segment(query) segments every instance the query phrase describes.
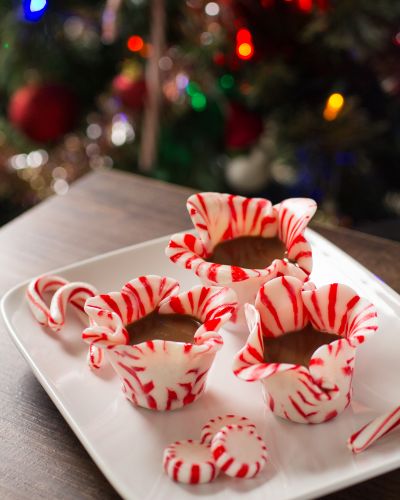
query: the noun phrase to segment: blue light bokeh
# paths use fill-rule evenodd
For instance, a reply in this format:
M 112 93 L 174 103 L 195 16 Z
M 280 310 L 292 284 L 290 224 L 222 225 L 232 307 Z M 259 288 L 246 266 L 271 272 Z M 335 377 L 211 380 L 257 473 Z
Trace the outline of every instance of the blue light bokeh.
M 24 16 L 25 20 L 35 22 L 41 19 L 45 13 L 48 7 L 48 0 L 23 0 L 23 8 Z

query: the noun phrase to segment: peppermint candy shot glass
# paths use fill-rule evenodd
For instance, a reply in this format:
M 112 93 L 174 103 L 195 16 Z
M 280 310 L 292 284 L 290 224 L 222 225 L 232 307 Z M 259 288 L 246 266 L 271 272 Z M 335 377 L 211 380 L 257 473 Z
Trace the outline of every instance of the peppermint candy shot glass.
M 244 303 L 254 303 L 257 291 L 266 282 L 280 275 L 291 275 L 303 281 L 307 280 L 312 268 L 312 255 L 311 246 L 304 236 L 305 228 L 316 210 L 315 200 L 304 198 L 287 199 L 276 205 L 265 199 L 244 197 L 219 193 L 199 193 L 188 198 L 187 208 L 197 234 L 187 233 L 174 234 L 165 251 L 171 261 L 195 273 L 205 285 L 228 286 L 236 292 L 240 306 L 225 328 L 234 331 L 246 331 L 246 323 L 243 307 Z
M 154 410 L 173 410 L 191 403 L 198 399 L 205 389 L 207 375 L 217 352 L 223 346 L 223 341 L 217 330 L 228 320 L 237 307 L 236 295 L 230 288 L 196 286 L 185 292 L 179 294 L 179 283 L 172 278 L 149 275 L 131 280 L 120 291 L 96 296 L 86 301 L 85 310 L 93 324 L 84 330 L 82 337 L 89 344 L 103 347 L 106 355 L 122 381 L 126 397 L 135 405 Z
M 254 305 L 246 304 L 246 316 L 250 333 L 245 346 L 235 357 L 233 370 L 238 377 L 249 382 L 258 380 L 262 382 L 264 398 L 267 405 L 275 415 L 294 422 L 315 424 L 327 421 L 337 416 L 350 404 L 352 395 L 352 380 L 357 347 L 375 333 L 378 327 L 376 310 L 374 305 L 344 284 L 330 284 L 317 289 L 311 282 L 304 284 L 295 278 L 283 276 L 267 282 L 259 291 Z

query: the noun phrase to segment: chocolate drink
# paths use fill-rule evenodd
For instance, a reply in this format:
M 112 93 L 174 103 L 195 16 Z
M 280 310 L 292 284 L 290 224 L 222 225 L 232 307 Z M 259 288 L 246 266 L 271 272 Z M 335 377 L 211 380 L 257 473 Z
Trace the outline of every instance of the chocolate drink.
M 160 339 L 161 340 L 189 343 L 193 343 L 195 333 L 201 324 L 199 320 L 190 315 L 172 314 L 160 314 L 153 312 L 148 315 L 126 327 L 130 336 L 130 344 L 133 345 L 152 340 Z
M 285 255 L 286 247 L 278 237 L 268 238 L 249 236 L 245 236 L 224 241 L 216 245 L 212 253 L 206 260 L 209 262 L 228 265 L 251 269 L 262 269 L 269 266 L 274 259 L 283 259 Z
M 315 330 L 309 323 L 305 328 L 299 331 L 288 333 L 275 338 L 268 337 L 264 337 L 264 358 L 265 362 L 286 363 L 308 366 L 311 356 L 319 346 L 330 343 L 341 338 L 340 336 L 330 333 L 325 333 Z

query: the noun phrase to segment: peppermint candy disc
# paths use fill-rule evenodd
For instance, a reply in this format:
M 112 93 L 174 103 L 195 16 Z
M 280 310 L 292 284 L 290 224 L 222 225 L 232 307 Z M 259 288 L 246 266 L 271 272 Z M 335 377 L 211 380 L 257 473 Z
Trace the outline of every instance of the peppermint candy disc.
M 207 483 L 213 481 L 219 472 L 217 469 L 210 446 L 203 444 L 199 441 L 190 439 L 183 441 L 178 441 L 168 446 L 164 451 L 163 464 L 164 470 L 171 479 L 178 482 L 188 484 L 194 484 Z
M 267 462 L 267 449 L 265 443 L 252 427 L 234 424 L 223 427 L 212 439 L 211 448 L 217 467 L 229 476 L 239 478 L 253 478 L 260 472 Z
M 203 427 L 201 431 L 201 442 L 210 445 L 215 434 L 217 434 L 221 428 L 228 425 L 237 424 L 254 428 L 255 430 L 255 425 L 246 417 L 237 416 L 237 415 L 228 414 L 223 416 L 218 416 L 209 420 Z

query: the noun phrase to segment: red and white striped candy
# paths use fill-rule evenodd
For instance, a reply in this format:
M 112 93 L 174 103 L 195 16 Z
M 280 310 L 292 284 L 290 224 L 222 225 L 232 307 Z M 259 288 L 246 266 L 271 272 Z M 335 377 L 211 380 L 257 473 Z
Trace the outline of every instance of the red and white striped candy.
M 88 318 L 84 311 L 84 306 L 87 299 L 93 297 L 98 293 L 96 288 L 89 284 L 82 282 L 72 282 L 64 285 L 55 292 L 51 300 L 50 309 L 50 315 L 48 319 L 48 326 L 54 331 L 60 331 L 65 324 L 67 308 L 68 304 L 72 304 L 80 314 L 84 322 L 88 322 Z
M 266 280 L 275 277 L 269 268 L 272 263 L 268 263 L 264 269 L 247 269 L 239 267 L 213 263 L 204 260 L 210 255 L 217 244 L 223 241 L 244 236 L 259 236 L 267 238 L 277 236 L 281 239 L 286 246 L 289 259 L 297 262 L 298 266 L 308 275 L 311 271 L 312 265 L 311 247 L 302 234 L 316 209 L 316 204 L 314 200 L 303 198 L 297 198 L 285 200 L 274 207 L 269 200 L 258 198 L 247 198 L 235 195 L 219 193 L 201 193 L 190 196 L 187 202 L 187 207 L 193 223 L 198 233 L 199 237 L 189 233 L 180 233 L 173 236 L 166 250 L 166 255 L 175 263 L 193 271 L 207 284 L 228 284 L 262 277 Z
M 279 204 L 274 206 L 274 212 L 276 213 L 278 222 L 278 232 L 279 238 L 287 244 L 288 249 L 292 246 L 299 236 L 303 234 L 306 227 L 316 211 L 317 206 L 315 200 L 304 198 L 291 198 L 283 201 Z
M 239 425 L 234 424 L 223 427 L 212 439 L 211 448 L 217 467 L 223 471 L 228 476 L 239 478 L 253 478 L 262 470 L 267 461 L 267 449 L 265 443 L 252 427 Z
M 227 425 L 238 424 L 250 427 L 255 428 L 255 425 L 246 417 L 239 416 L 231 414 L 222 416 L 218 416 L 209 420 L 203 427 L 201 431 L 201 442 L 206 444 L 210 444 L 214 436 L 219 432 L 221 428 Z
M 312 268 L 312 253 L 310 244 L 304 237 L 304 231 L 316 208 L 316 204 L 313 200 L 305 198 L 296 198 L 285 200 L 278 205 L 273 206 L 269 200 L 258 198 L 248 198 L 224 193 L 199 193 L 188 198 L 187 207 L 198 236 L 191 233 L 181 233 L 173 235 L 165 251 L 171 261 L 193 272 L 207 285 L 225 285 L 231 287 L 237 294 L 240 307 L 226 328 L 236 332 L 247 328 L 243 308 L 245 303 L 253 303 L 258 289 L 266 282 L 278 276 L 285 275 L 295 276 L 303 281 L 307 280 Z M 279 237 L 286 247 L 288 261 L 283 257 L 266 263 L 265 268 L 253 269 L 214 263 L 207 260 L 218 243 L 243 236 L 258 236 L 266 238 Z
M 198 286 L 178 295 L 179 285 L 177 281 L 171 278 L 149 275 L 132 280 L 127 283 L 120 292 L 99 295 L 88 300 L 85 306 L 85 310 L 92 321 L 91 325 L 83 331 L 82 337 L 87 343 L 108 348 L 107 355 L 114 369 L 122 380 L 125 395 L 133 404 L 155 410 L 173 410 L 194 402 L 204 392 L 207 375 L 217 351 L 222 347 L 223 340 L 218 331 L 230 318 L 237 307 L 236 295 L 230 288 Z M 194 334 L 194 343 L 188 343 L 158 340 L 151 340 L 130 346 L 130 340 L 126 325 L 136 321 L 155 310 L 160 314 L 170 314 L 174 313 L 194 316 L 202 323 Z
M 79 312 L 84 313 L 83 307 L 87 298 L 95 296 L 98 292 L 93 286 L 87 283 L 79 282 L 75 282 L 71 283 L 59 276 L 49 275 L 42 275 L 29 283 L 26 293 L 28 304 L 35 318 L 42 326 L 46 326 L 57 333 L 65 325 L 66 310 L 69 303 L 75 307 Z M 50 301 L 50 308 L 44 300 L 44 293 L 54 293 Z
M 164 451 L 163 464 L 164 470 L 171 479 L 178 482 L 188 484 L 195 484 L 208 483 L 214 480 L 219 472 L 216 466 L 211 450 L 210 446 L 204 444 L 199 441 L 190 439 L 185 441 L 178 441 L 168 446 Z
M 26 291 L 26 297 L 32 313 L 40 325 L 45 326 L 49 326 L 49 319 L 51 316 L 49 308 L 44 300 L 44 294 L 54 292 L 69 282 L 62 277 L 51 275 L 42 275 L 30 282 Z
M 376 308 L 367 300 L 359 297 L 357 293 L 346 285 L 334 283 L 317 289 L 309 282 L 306 287 L 299 279 L 284 275 L 268 282 L 261 287 L 257 295 L 254 306 L 247 304 L 246 309 L 247 322 L 250 333 L 245 346 L 235 357 L 233 369 L 237 376 L 247 381 L 262 380 L 266 404 L 274 413 L 283 418 L 301 423 L 318 423 L 327 421 L 335 417 L 348 406 L 351 400 L 351 385 L 355 359 L 356 348 L 378 330 Z M 264 363 L 264 337 L 277 337 L 289 332 L 294 335 L 310 322 L 319 331 L 333 333 L 343 337 L 331 343 L 320 347 L 312 355 L 308 367 L 286 363 Z
M 159 314 L 170 314 L 174 313 L 181 314 L 187 314 L 198 318 L 202 324 L 196 332 L 195 337 L 196 343 L 200 344 L 202 339 L 211 338 L 214 332 L 218 331 L 230 318 L 237 308 L 237 299 L 235 293 L 228 288 L 210 286 L 208 287 L 199 285 L 192 288 L 187 292 L 168 298 L 161 303 L 159 309 Z
M 83 322 L 87 322 L 88 318 L 84 311 L 84 305 L 87 299 L 95 296 L 98 292 L 93 286 L 87 283 L 79 282 L 69 282 L 60 276 L 50 275 L 42 275 L 29 283 L 26 293 L 28 304 L 33 315 L 40 325 L 49 328 L 55 332 L 61 331 L 65 323 L 68 304 L 72 305 L 78 313 Z M 103 354 L 101 349 L 95 346 L 90 346 L 88 356 L 88 363 L 93 368 L 99 368 L 103 359 Z M 54 293 L 50 300 L 50 306 L 47 305 L 44 296 L 48 293 Z
M 103 349 L 93 344 L 90 344 L 88 350 L 87 361 L 90 367 L 94 369 L 99 369 L 102 365 L 104 361 L 104 353 Z
M 348 439 L 347 444 L 350 450 L 354 453 L 359 453 L 363 451 L 376 441 L 398 427 L 400 427 L 400 406 L 395 408 L 395 409 L 376 418 L 364 426 L 356 432 Z
M 139 320 L 153 311 L 158 309 L 161 303 L 168 298 L 177 294 L 179 290 L 179 284 L 175 279 L 153 275 L 148 275 L 137 278 L 126 283 L 120 292 L 113 292 L 97 295 L 86 302 L 85 311 L 92 320 L 94 324 L 84 331 L 82 336 L 85 341 L 97 343 L 107 346 L 129 344 L 129 336 L 125 326 Z

